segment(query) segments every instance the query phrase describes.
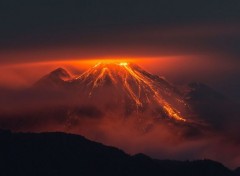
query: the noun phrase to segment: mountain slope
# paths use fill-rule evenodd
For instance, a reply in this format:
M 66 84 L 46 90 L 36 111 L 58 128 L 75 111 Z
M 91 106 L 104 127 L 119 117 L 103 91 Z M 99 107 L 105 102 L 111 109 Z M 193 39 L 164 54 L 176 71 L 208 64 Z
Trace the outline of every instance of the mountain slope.
M 42 133 L 38 134 L 30 133 L 12 133 L 8 131 L 0 131 L 0 155 L 0 166 L 1 174 L 10 176 L 15 175 L 23 176 L 34 175 L 56 175 L 60 176 L 65 175 L 110 175 L 127 175 L 154 175 L 173 176 L 177 175 L 192 176 L 209 176 L 213 175 L 224 176 L 234 176 L 233 172 L 216 162 L 208 160 L 179 162 L 181 161 L 154 160 L 144 155 L 140 154 L 133 156 L 128 155 L 123 152 L 122 151 L 112 147 L 108 147 L 98 143 L 90 141 L 81 136 L 61 133 Z
M 82 74 L 82 75 L 75 79 L 70 81 L 71 85 L 76 87 L 81 93 L 78 99 L 82 99 L 85 104 L 94 104 L 95 106 L 99 106 L 105 111 L 117 109 L 118 113 L 124 116 L 128 116 L 134 114 L 141 116 L 141 114 L 146 114 L 143 116 L 151 116 L 156 119 L 168 119 L 185 122 L 188 118 L 189 112 L 188 106 L 182 97 L 176 92 L 174 87 L 165 80 L 159 77 L 146 72 L 136 65 L 129 63 L 100 63 Z
M 185 101 L 189 103 L 191 106 L 193 110 L 201 119 L 210 124 L 216 128 L 220 128 L 221 129 L 229 123 L 229 117 L 235 118 L 236 114 L 239 114 L 235 111 L 238 109 L 236 103 L 231 101 L 223 95 L 212 88 L 202 83 L 197 82 L 193 82 L 193 83 L 188 84 L 189 91 L 185 94 Z

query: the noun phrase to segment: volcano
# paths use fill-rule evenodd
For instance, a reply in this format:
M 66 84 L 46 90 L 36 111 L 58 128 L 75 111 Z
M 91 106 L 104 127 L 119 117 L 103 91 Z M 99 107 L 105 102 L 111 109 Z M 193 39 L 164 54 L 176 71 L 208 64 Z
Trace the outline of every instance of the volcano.
M 28 88 L 19 90 L 13 90 L 9 93 L 2 92 L 0 116 L 0 128 L 23 132 L 49 132 L 58 131 L 82 135 L 94 141 L 100 142 L 110 146 L 118 147 L 131 154 L 142 153 L 147 154 L 155 158 L 184 159 L 209 158 L 220 161 L 230 161 L 237 156 L 239 147 L 231 139 L 233 132 L 225 128 L 233 124 L 227 119 L 238 117 L 231 109 L 237 107 L 214 89 L 207 85 L 197 82 L 186 85 L 177 86 L 171 83 L 164 78 L 150 73 L 133 63 L 111 63 L 100 63 L 90 68 L 81 74 L 75 76 L 66 70 L 61 68 L 55 70 L 44 76 L 32 86 Z M 218 153 L 222 153 L 223 155 L 219 157 Z M 212 151 L 218 155 L 212 155 Z M 238 135 L 233 137 L 238 139 Z M 229 148 L 232 149 L 229 154 Z M 221 149 L 218 148 L 222 145 Z
M 126 118 L 134 116 L 141 120 L 157 120 L 165 119 L 176 122 L 186 123 L 192 121 L 189 117 L 190 112 L 189 107 L 182 96 L 177 90 L 176 88 L 163 78 L 159 76 L 151 74 L 147 72 L 135 64 L 131 63 L 122 62 L 120 63 L 99 63 L 93 67 L 73 79 L 68 80 L 60 79 L 63 77 L 57 77 L 57 79 L 50 79 L 57 76 L 54 71 L 46 76 L 37 83 L 40 85 L 45 85 L 49 86 L 49 80 L 56 80 L 53 85 L 57 85 L 62 88 L 64 82 L 64 87 L 67 91 L 72 93 L 77 100 L 74 103 L 79 107 L 93 107 L 106 115 L 113 116 L 118 116 Z M 59 71 L 66 73 L 68 72 L 62 69 L 56 69 Z M 75 112 L 71 112 L 74 116 L 78 116 Z

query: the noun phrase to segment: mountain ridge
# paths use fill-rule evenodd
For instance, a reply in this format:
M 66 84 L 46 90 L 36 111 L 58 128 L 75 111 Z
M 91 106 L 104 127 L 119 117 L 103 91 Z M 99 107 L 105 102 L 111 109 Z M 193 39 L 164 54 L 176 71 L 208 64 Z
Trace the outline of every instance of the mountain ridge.
M 141 175 L 155 175 L 172 176 L 178 174 L 178 175 L 193 176 L 210 176 L 214 175 L 223 176 L 238 176 L 234 172 L 217 162 L 209 160 L 187 161 L 156 160 L 142 154 L 139 154 L 131 156 L 116 148 L 105 146 L 99 143 L 90 141 L 82 136 L 58 132 L 46 133 L 13 133 L 9 131 L 0 130 L 0 140 L 2 144 L 0 147 L 0 154 L 1 152 L 0 164 L 1 172 L 5 175 L 26 175 L 24 176 L 33 175 L 74 175 L 78 174 L 83 175 Z

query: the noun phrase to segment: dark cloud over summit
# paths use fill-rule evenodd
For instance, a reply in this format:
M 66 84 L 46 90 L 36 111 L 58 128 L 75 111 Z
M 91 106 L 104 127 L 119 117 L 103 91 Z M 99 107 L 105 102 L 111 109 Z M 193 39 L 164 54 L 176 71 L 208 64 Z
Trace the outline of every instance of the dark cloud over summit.
M 1 20 L 0 39 L 1 37 L 0 49 L 9 48 L 13 49 L 25 47 L 42 47 L 49 45 L 52 47 L 60 46 L 92 45 L 90 46 L 105 44 L 109 45 L 114 44 L 117 46 L 127 43 L 131 46 L 138 44 L 139 39 L 145 47 L 146 43 L 151 46 L 159 44 L 159 40 L 167 39 L 167 45 L 178 45 L 185 44 L 189 47 L 192 44 L 187 44 L 190 41 L 180 42 L 185 38 L 181 32 L 176 36 L 156 38 L 152 39 L 151 31 L 157 27 L 157 31 L 161 33 L 170 29 L 177 29 L 182 26 L 187 26 L 198 25 L 191 30 L 196 31 L 199 26 L 207 26 L 205 30 L 218 34 L 219 29 L 225 28 L 236 31 L 239 27 L 240 11 L 239 13 L 240 2 L 236 0 L 228 1 L 223 0 L 215 1 L 192 1 L 188 0 L 180 1 L 174 0 L 168 1 L 164 0 L 160 1 L 155 0 L 147 1 L 140 0 L 140 1 L 117 0 L 113 1 L 109 0 L 81 0 L 59 1 L 53 0 L 33 1 L 27 0 L 23 1 L 9 0 L 1 1 L 0 8 Z M 216 48 L 229 48 L 237 50 L 237 44 L 239 40 L 239 33 L 226 37 L 222 38 L 218 36 L 199 38 L 203 41 L 198 42 L 195 47 L 202 47 L 202 42 L 205 44 L 209 41 L 209 45 Z M 142 38 L 143 33 L 138 31 L 149 27 L 151 28 L 146 37 Z M 191 38 L 191 43 L 195 43 L 193 39 L 198 39 L 200 34 L 194 34 Z M 164 46 L 166 42 L 160 42 L 160 46 Z M 136 31 L 139 35 L 132 37 Z M 208 28 L 209 25 L 213 25 L 213 28 Z M 214 26 L 219 23 L 221 26 Z M 164 34 L 171 35 L 174 33 Z M 175 42 L 176 39 L 181 41 Z M 124 41 L 120 40 L 124 37 Z

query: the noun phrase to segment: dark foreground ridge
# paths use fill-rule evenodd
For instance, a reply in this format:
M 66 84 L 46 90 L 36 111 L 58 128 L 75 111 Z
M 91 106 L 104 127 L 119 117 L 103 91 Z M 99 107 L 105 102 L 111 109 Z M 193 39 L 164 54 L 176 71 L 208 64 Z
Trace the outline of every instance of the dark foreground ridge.
M 35 175 L 48 176 L 64 176 L 79 175 L 83 176 L 87 175 L 92 176 L 98 175 L 111 176 L 116 176 L 135 175 L 139 176 L 143 175 L 174 176 L 178 175 L 191 176 L 235 176 L 238 175 L 221 164 L 210 160 L 188 161 L 180 162 L 182 161 L 158 160 L 152 159 L 142 154 L 131 156 L 118 149 L 102 145 L 102 144 L 90 141 L 83 137 L 78 135 L 68 134 L 58 132 L 52 133 L 14 133 L 2 130 L 0 133 L 0 171 L 2 176 L 31 176 Z

